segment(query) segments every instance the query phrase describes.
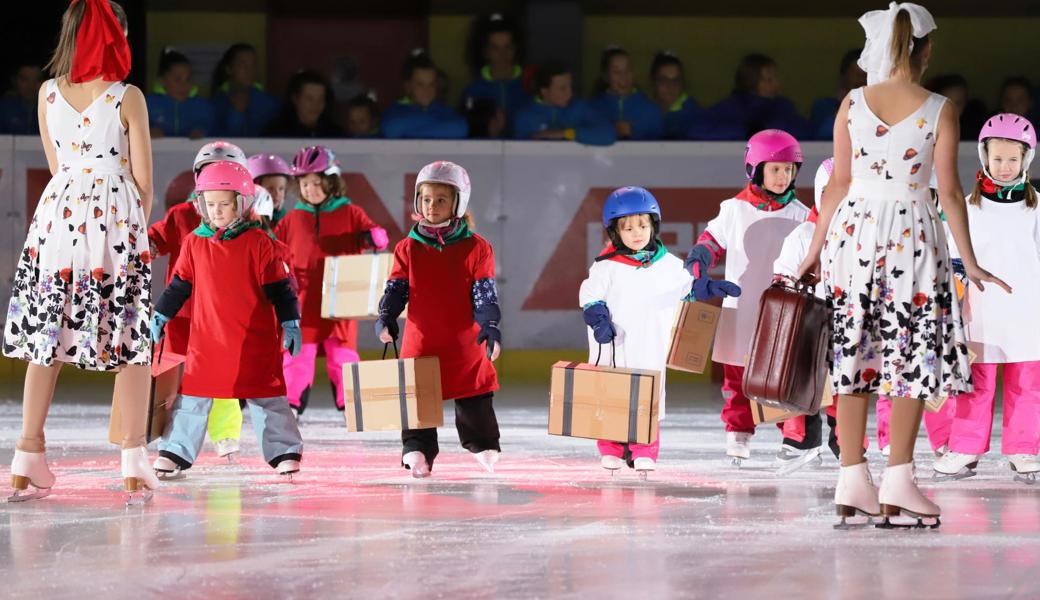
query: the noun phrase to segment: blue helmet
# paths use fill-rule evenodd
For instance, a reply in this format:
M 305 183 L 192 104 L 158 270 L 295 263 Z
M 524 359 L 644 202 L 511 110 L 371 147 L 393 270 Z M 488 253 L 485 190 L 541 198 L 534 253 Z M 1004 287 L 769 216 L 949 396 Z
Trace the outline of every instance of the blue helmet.
M 604 228 L 609 229 L 612 221 L 621 217 L 640 214 L 648 214 L 655 215 L 657 221 L 661 222 L 661 213 L 658 201 L 649 191 L 641 187 L 629 186 L 620 188 L 611 193 L 606 200 L 602 214 Z

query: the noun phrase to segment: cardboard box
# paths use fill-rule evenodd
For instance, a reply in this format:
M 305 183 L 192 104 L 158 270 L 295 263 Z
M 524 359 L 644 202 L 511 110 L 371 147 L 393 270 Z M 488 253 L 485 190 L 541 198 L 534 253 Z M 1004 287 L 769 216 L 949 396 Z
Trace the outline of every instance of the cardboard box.
M 439 361 L 438 357 L 419 357 L 421 358 L 395 359 L 343 364 L 344 412 L 348 431 L 400 431 L 404 429 L 419 429 L 434 428 L 443 424 L 443 405 Z
M 384 253 L 347 256 L 326 257 L 322 289 L 321 317 L 335 319 L 372 320 L 378 316 L 378 306 L 393 266 L 393 255 Z M 406 317 L 406 312 L 400 316 Z
M 786 411 L 761 404 L 751 400 L 751 404 L 754 423 L 756 424 L 778 423 L 803 414 L 798 412 Z M 825 378 L 823 386 L 823 396 L 821 402 L 821 411 L 834 403 L 831 380 L 828 374 Z
M 677 313 L 675 323 L 672 330 L 672 338 L 666 365 L 668 368 L 695 373 L 703 373 L 710 362 L 710 354 L 721 310 L 721 308 L 701 302 L 683 302 Z
M 165 404 L 165 399 L 176 394 L 179 387 L 180 377 L 159 379 L 160 375 L 179 368 L 186 360 L 186 356 L 164 351 L 164 341 L 154 347 L 153 360 L 151 368 L 152 374 L 147 422 L 146 441 L 150 442 L 161 437 L 169 420 L 169 414 L 172 407 Z M 121 411 L 114 390 L 113 397 L 108 437 L 111 443 L 121 445 L 123 441 L 121 418 Z
M 658 409 L 661 372 L 652 370 L 601 367 L 582 363 L 561 361 L 554 364 L 552 371 L 548 429 L 549 434 L 573 437 L 609 440 L 624 443 L 652 444 L 658 437 Z

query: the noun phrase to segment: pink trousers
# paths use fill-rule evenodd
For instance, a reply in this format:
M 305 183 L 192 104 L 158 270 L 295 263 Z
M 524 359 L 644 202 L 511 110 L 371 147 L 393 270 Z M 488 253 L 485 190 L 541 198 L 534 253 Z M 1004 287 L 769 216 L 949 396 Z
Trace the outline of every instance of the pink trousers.
M 725 403 L 721 413 L 721 419 L 724 423 L 726 432 L 735 432 L 754 433 L 756 427 L 749 398 L 743 393 L 742 382 L 745 367 L 723 364 L 724 377 L 722 387 L 722 392 Z M 800 442 L 805 439 L 805 417 L 798 417 L 776 424 L 782 431 L 784 437 Z
M 1037 454 L 1040 449 L 1040 361 L 1015 363 L 1004 363 L 1003 422 L 1001 452 L 1006 455 L 1019 454 Z M 994 410 L 998 363 L 977 363 L 971 366 L 975 391 L 957 396 L 955 415 L 953 419 L 949 446 L 952 451 L 968 454 L 985 454 L 989 449 Z
M 630 451 L 632 460 L 642 457 L 648 457 L 656 462 L 659 454 L 660 444 L 660 433 L 657 440 L 650 444 L 643 444 L 633 443 L 625 444 L 611 441 L 601 440 L 596 441 L 601 456 L 615 456 L 623 459 L 626 445 Z
M 301 408 L 301 398 L 308 394 L 314 380 L 315 366 L 319 343 L 303 343 L 299 354 L 293 358 L 287 351 L 283 356 L 283 372 L 285 378 L 289 405 L 297 409 Z M 327 374 L 334 388 L 336 407 L 342 410 L 344 406 L 342 379 L 342 368 L 345 363 L 358 362 L 359 358 L 357 351 L 347 346 L 339 338 L 329 337 L 322 342 L 326 357 Z

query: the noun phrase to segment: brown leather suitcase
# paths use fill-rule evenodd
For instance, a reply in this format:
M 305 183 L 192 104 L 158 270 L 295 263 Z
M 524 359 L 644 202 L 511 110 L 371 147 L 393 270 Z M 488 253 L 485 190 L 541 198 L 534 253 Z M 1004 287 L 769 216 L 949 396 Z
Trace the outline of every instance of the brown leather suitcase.
M 743 392 L 752 400 L 771 407 L 810 415 L 820 409 L 830 341 L 831 313 L 824 300 L 813 295 L 813 279 L 803 279 L 793 287 L 784 283 L 774 283 L 761 295 L 758 321 L 743 379 Z

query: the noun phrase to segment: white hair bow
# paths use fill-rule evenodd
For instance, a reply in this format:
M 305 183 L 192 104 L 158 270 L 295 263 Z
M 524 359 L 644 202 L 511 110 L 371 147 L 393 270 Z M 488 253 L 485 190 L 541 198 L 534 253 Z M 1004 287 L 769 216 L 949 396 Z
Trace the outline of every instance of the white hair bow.
M 937 28 L 935 22 L 927 9 L 917 4 L 891 2 L 887 10 L 877 10 L 868 12 L 860 17 L 859 22 L 865 31 L 866 39 L 858 64 L 867 74 L 867 84 L 875 84 L 889 79 L 894 68 L 891 48 L 894 24 L 898 13 L 903 10 L 909 12 L 914 38 L 922 38 Z M 911 39 L 910 50 L 914 49 Z

